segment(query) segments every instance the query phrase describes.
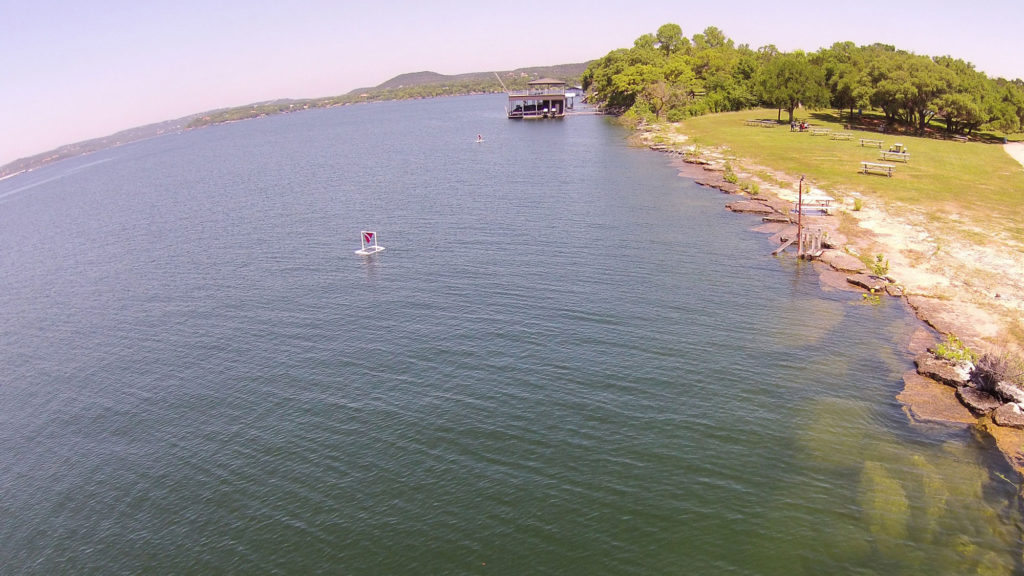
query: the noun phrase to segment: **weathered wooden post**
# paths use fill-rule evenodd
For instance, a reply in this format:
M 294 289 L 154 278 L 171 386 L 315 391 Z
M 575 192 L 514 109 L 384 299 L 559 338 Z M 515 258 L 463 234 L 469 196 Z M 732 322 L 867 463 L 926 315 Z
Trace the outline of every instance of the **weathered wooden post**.
M 802 218 L 802 186 L 804 178 L 803 174 L 800 179 L 798 191 L 798 201 L 797 205 L 798 219 L 798 248 L 797 255 L 799 259 L 803 254 L 803 241 Z

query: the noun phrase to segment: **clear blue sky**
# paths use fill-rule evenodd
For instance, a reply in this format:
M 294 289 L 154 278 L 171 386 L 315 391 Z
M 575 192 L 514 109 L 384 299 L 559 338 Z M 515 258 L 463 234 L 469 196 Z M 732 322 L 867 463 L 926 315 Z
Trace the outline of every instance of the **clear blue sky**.
M 847 39 L 859 45 L 881 41 L 919 54 L 955 56 L 967 60 L 992 77 L 1024 78 L 1024 2 L 1003 0 L 969 3 L 935 0 L 899 0 L 892 2 L 818 2 L 813 10 L 808 2 L 703 0 L 552 1 L 514 0 L 509 2 L 438 0 L 427 2 L 309 0 L 293 2 L 254 0 L 149 2 L 137 0 L 0 0 L 0 164 L 67 144 L 133 127 L 213 109 L 273 99 L 330 96 L 381 83 L 400 73 L 428 70 L 448 74 L 587 61 L 616 48 L 631 46 L 634 39 L 670 21 L 679 24 L 687 37 L 716 25 L 737 43 L 812 51 Z

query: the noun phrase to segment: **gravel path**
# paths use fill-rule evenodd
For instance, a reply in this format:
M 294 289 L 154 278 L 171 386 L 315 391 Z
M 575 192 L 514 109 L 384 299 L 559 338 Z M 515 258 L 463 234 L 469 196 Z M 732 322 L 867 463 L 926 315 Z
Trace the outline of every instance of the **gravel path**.
M 1012 157 L 1024 166 L 1024 142 L 1016 142 L 1014 143 L 1010 143 L 1004 144 L 1004 150 Z

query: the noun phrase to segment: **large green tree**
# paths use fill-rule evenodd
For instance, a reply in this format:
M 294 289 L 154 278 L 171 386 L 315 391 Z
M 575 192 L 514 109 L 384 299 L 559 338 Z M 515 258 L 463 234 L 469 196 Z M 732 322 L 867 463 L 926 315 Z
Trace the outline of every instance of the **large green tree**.
M 682 34 L 682 30 L 679 25 L 672 23 L 668 23 L 659 27 L 655 36 L 658 44 L 658 48 L 663 51 L 667 56 L 678 52 L 689 46 L 689 42 Z
M 865 54 L 851 42 L 836 42 L 829 48 L 820 50 L 811 56 L 812 63 L 822 68 L 830 94 L 830 104 L 842 114 L 842 110 L 848 109 L 852 118 L 855 108 L 864 108 L 870 106 L 871 85 L 865 70 Z
M 779 56 L 770 60 L 760 71 L 755 80 L 759 96 L 763 103 L 787 112 L 791 124 L 796 106 L 820 107 L 827 104 L 829 94 L 826 88 L 823 70 L 811 64 L 803 53 L 797 52 Z

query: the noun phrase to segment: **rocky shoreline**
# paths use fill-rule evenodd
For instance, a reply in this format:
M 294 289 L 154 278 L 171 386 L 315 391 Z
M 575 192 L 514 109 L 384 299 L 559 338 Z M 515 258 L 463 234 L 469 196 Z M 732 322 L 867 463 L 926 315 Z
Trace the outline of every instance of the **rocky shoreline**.
M 907 345 L 909 352 L 914 355 L 916 368 L 904 374 L 904 388 L 897 397 L 909 419 L 916 424 L 938 424 L 970 427 L 991 437 L 1008 462 L 1018 473 L 1024 476 L 1024 390 L 1008 383 L 1000 383 L 984 391 L 971 379 L 972 363 L 951 363 L 932 352 L 939 343 L 936 334 L 970 334 L 964 322 L 971 322 L 972 314 L 958 315 L 952 304 L 918 294 L 910 294 L 889 276 L 873 274 L 850 246 L 846 237 L 840 230 L 839 217 L 827 214 L 802 215 L 804 230 L 814 230 L 822 238 L 820 251 L 812 256 L 822 284 L 834 288 L 861 291 L 866 297 L 903 297 L 919 319 L 935 331 L 920 327 Z M 671 155 L 673 165 L 682 176 L 740 198 L 727 204 L 727 208 L 735 212 L 762 215 L 762 224 L 753 231 L 773 235 L 773 240 L 781 246 L 797 236 L 797 226 L 790 214 L 797 198 L 786 198 L 783 190 L 763 182 L 752 191 L 726 179 L 728 161 L 722 154 L 685 145 L 685 136 L 673 144 L 653 143 L 648 133 L 639 132 L 637 141 L 653 150 Z M 753 177 L 749 174 L 739 174 L 746 181 Z

